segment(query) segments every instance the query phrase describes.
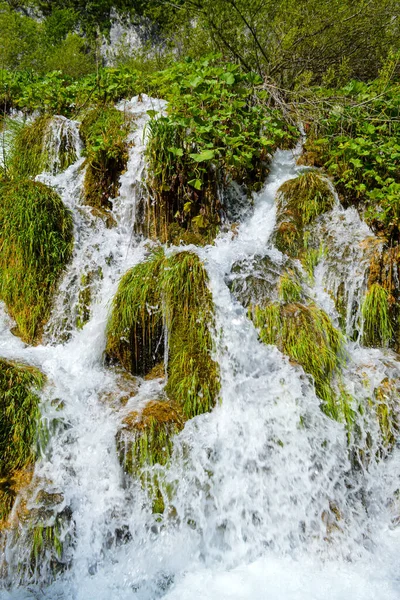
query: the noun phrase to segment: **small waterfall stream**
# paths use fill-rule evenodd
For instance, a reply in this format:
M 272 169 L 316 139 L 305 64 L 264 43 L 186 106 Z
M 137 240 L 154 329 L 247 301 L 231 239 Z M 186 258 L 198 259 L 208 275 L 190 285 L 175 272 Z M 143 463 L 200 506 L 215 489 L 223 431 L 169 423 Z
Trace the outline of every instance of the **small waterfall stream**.
M 163 380 L 141 381 L 133 394 L 133 383 L 103 364 L 107 315 L 120 278 L 128 269 L 144 259 L 148 242 L 132 235 L 135 205 L 143 195 L 145 127 L 149 109 L 163 111 L 164 103 L 143 96 L 118 106 L 134 115 L 135 127 L 130 139 L 130 157 L 113 210 L 116 226 L 109 229 L 82 204 L 83 160 L 75 122 L 63 122 L 52 129 L 56 154 L 61 129 L 67 127 L 76 149 L 77 161 L 60 173 L 57 161 L 39 179 L 56 188 L 74 216 L 75 251 L 60 286 L 42 346 L 29 347 L 10 333 L 11 321 L 1 306 L 0 316 L 0 356 L 39 366 L 50 380 L 42 400 L 42 416 L 54 433 L 35 469 L 36 490 L 27 503 L 47 509 L 49 525 L 61 516 L 60 535 L 65 542 L 65 570 L 52 580 L 50 555 L 31 573 L 27 529 L 8 536 L 3 559 L 6 564 L 0 599 L 149 600 L 164 598 L 171 600 L 349 600 L 394 600 L 400 598 L 399 562 L 400 530 L 395 527 L 400 507 L 393 504 L 400 481 L 400 458 L 397 446 L 385 460 L 371 461 L 367 469 L 351 470 L 346 427 L 324 415 L 309 377 L 275 347 L 262 344 L 246 310 L 228 289 L 234 263 L 245 262 L 251 274 L 254 256 L 269 256 L 279 270 L 285 259 L 270 241 L 276 219 L 275 199 L 278 188 L 299 171 L 292 151 L 277 151 L 264 189 L 254 196 L 254 210 L 246 213 L 236 232 L 221 232 L 213 246 L 184 248 L 196 252 L 206 267 L 216 312 L 215 355 L 221 373 L 221 403 L 211 412 L 189 420 L 175 441 L 171 465 L 163 474 L 163 484 L 172 500 L 162 517 L 153 514 L 150 500 L 138 482 L 126 479 L 118 461 L 114 437 L 123 414 L 161 392 Z M 367 261 L 364 241 L 373 235 L 352 209 L 344 210 L 338 205 L 316 225 L 316 233 L 328 246 L 307 292 L 334 320 L 338 318 L 330 293 L 335 295 L 342 284 L 346 305 L 346 331 L 350 338 L 359 320 L 361 299 L 365 290 Z M 386 378 L 400 373 L 396 356 L 390 351 L 362 348 L 357 340 L 347 342 L 348 359 L 343 384 L 361 402 Z M 90 289 L 90 307 L 85 324 L 79 320 L 82 287 Z M 367 425 L 374 436 L 374 426 L 367 413 L 359 416 L 360 440 Z M 107 399 L 125 395 L 125 406 Z

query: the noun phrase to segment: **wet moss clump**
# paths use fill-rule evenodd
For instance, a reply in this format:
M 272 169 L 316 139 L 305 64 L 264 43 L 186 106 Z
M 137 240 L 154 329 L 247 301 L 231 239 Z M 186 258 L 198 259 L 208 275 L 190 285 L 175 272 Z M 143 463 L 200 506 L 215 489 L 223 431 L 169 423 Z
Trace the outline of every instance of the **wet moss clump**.
M 33 177 L 43 171 L 46 163 L 46 156 L 44 150 L 44 137 L 51 120 L 51 116 L 45 115 L 39 117 L 32 122 L 21 127 L 15 132 L 12 143 L 10 162 L 10 172 L 13 177 L 26 178 Z
M 142 468 L 152 466 L 156 464 L 165 465 L 168 461 L 171 455 L 173 442 L 172 441 L 173 436 L 183 429 L 184 421 L 183 415 L 169 401 L 150 401 L 141 412 L 132 412 L 123 420 L 122 426 L 117 435 L 117 447 L 120 460 L 124 467 L 125 471 L 132 475 L 138 474 Z
M 9 167 L 9 173 L 13 179 L 34 177 L 43 171 L 51 171 L 61 172 L 75 162 L 77 158 L 75 147 L 71 132 L 66 125 L 67 120 L 61 116 L 52 117 L 48 115 L 42 115 L 30 123 L 17 127 L 12 139 Z M 53 138 L 56 130 L 59 139 Z M 52 156 L 55 148 L 58 156 Z
M 219 374 L 217 364 L 211 357 L 213 345 L 210 329 L 213 325 L 214 308 L 211 294 L 208 288 L 208 279 L 206 271 L 197 255 L 189 252 L 183 252 L 171 256 L 164 272 L 163 284 L 166 301 L 166 324 L 168 332 L 168 361 L 167 370 L 168 376 L 166 390 L 169 397 L 174 399 L 181 408 L 187 419 L 211 410 L 215 404 L 219 391 Z
M 260 340 L 266 344 L 276 345 L 279 350 L 301 365 L 313 378 L 317 395 L 321 398 L 323 410 L 331 417 L 337 419 L 346 418 L 346 411 L 343 405 L 343 398 L 339 398 L 333 388 L 333 377 L 339 372 L 344 360 L 344 337 L 333 325 L 327 314 L 313 303 L 308 306 L 298 303 L 283 304 L 273 303 L 266 306 L 255 306 L 250 309 L 250 315 L 259 331 Z
M 64 205 L 57 193 L 42 183 L 27 180 L 0 185 L 0 299 L 6 303 L 10 315 L 15 319 L 19 336 L 30 344 L 39 338 L 50 311 L 53 294 L 61 274 L 72 253 L 73 241 L 73 225 L 71 213 Z
M 118 195 L 120 174 L 126 169 L 128 157 L 128 146 L 127 139 L 131 122 L 127 115 L 112 106 L 101 106 L 90 111 L 83 120 L 80 129 L 80 134 L 85 145 L 86 163 L 86 168 L 84 184 L 84 190 L 85 202 L 98 210 L 108 210 L 112 208 L 111 200 Z
M 362 341 L 365 346 L 387 346 L 393 337 L 393 330 L 390 317 L 389 295 L 387 290 L 379 284 L 377 282 L 371 286 L 366 295 L 362 304 L 363 332 Z
M 307 238 L 305 234 L 305 228 L 309 225 L 320 215 L 332 209 L 335 201 L 331 190 L 327 181 L 320 176 L 317 171 L 307 171 L 284 183 L 278 190 L 277 211 L 277 226 L 274 236 L 275 245 L 280 250 L 293 258 L 301 258 L 302 254 L 307 248 Z
M 0 516 L 0 521 L 6 519 L 14 501 L 17 490 L 21 487 L 21 481 L 28 478 L 29 468 L 35 460 L 35 451 L 34 447 L 39 419 L 39 397 L 37 393 L 43 386 L 45 382 L 45 376 L 36 368 L 0 359 Z
M 118 361 L 134 375 L 147 375 L 164 357 L 165 331 L 168 345 L 167 378 L 166 393 L 179 406 L 186 419 L 210 410 L 215 404 L 219 391 L 218 368 L 211 355 L 213 345 L 210 330 L 213 324 L 213 304 L 211 294 L 207 286 L 207 274 L 198 256 L 190 252 L 182 252 L 166 257 L 159 249 L 146 261 L 130 270 L 122 279 L 113 303 L 113 308 L 108 325 L 108 336 L 106 350 L 108 357 Z
M 164 329 L 162 305 L 162 293 L 161 282 L 163 278 L 165 259 L 164 253 L 160 250 L 152 254 L 149 259 L 139 264 L 125 274 L 121 280 L 117 293 L 113 300 L 112 311 L 107 328 L 108 333 L 106 351 L 108 358 L 119 363 L 128 371 L 134 375 L 144 376 L 148 374 L 154 366 L 164 359 Z

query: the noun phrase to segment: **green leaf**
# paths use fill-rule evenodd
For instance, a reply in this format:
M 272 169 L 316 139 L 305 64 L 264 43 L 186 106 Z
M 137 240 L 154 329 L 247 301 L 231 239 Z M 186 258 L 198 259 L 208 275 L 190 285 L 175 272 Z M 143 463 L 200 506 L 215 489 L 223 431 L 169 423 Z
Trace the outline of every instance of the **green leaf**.
M 158 113 L 156 110 L 149 110 L 147 111 L 146 111 L 148 116 L 152 119 L 154 119 Z
M 188 184 L 195 188 L 195 189 L 200 190 L 201 190 L 202 186 L 202 181 L 198 179 L 193 179 L 189 181 L 188 180 Z
M 196 162 L 201 162 L 208 161 L 213 159 L 215 155 L 215 150 L 205 150 L 199 154 L 190 154 L 190 157 Z
M 175 147 L 171 147 L 167 149 L 169 150 L 168 151 L 176 156 L 181 157 L 183 156 L 183 150 L 184 149 Z
M 221 78 L 227 85 L 231 85 L 235 83 L 235 76 L 231 73 L 227 72 L 229 73 L 224 73 L 221 77 Z

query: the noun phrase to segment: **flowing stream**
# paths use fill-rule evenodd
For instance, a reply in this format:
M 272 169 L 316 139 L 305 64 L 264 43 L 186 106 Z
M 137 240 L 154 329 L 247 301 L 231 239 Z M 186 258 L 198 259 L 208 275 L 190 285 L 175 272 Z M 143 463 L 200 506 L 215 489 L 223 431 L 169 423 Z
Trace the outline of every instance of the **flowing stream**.
M 147 109 L 163 111 L 164 103 L 145 97 L 121 104 L 119 108 L 133 113 L 135 122 L 127 171 L 121 177 L 120 195 L 114 202 L 115 227 L 109 229 L 82 204 L 83 160 L 75 122 L 69 122 L 71 143 L 76 144 L 77 161 L 61 173 L 56 167 L 39 178 L 57 189 L 75 217 L 75 251 L 60 287 L 42 346 L 28 347 L 9 331 L 13 325 L 2 306 L 0 316 L 0 356 L 39 366 L 50 381 L 43 394 L 42 414 L 53 434 L 34 470 L 37 489 L 28 502 L 47 510 L 49 524 L 64 514 L 60 527 L 66 569 L 53 578 L 50 554 L 33 572 L 29 568 L 28 534 L 22 522 L 18 534 L 10 535 L 4 548 L 1 599 L 145 600 L 350 600 L 391 600 L 400 599 L 400 528 L 396 528 L 400 509 L 395 500 L 400 481 L 400 455 L 397 447 L 382 461 L 371 460 L 367 469 L 351 469 L 346 426 L 323 415 L 310 378 L 274 347 L 262 344 L 246 310 L 229 290 L 233 266 L 240 261 L 253 274 L 256 257 L 269 257 L 279 270 L 285 259 L 270 241 L 276 219 L 275 196 L 280 185 L 297 174 L 296 156 L 290 151 L 276 151 L 264 190 L 255 195 L 253 211 L 246 211 L 237 230 L 221 233 L 212 247 L 186 247 L 199 255 L 206 267 L 216 310 L 215 355 L 221 374 L 221 403 L 210 413 L 193 418 L 176 438 L 171 465 L 163 474 L 163 485 L 172 498 L 162 518 L 152 514 L 151 502 L 140 484 L 124 476 L 116 452 L 115 435 L 124 415 L 161 392 L 163 380 L 139 381 L 135 395 L 120 373 L 104 366 L 105 329 L 111 301 L 122 275 L 146 256 L 148 242 L 132 235 L 135 205 L 146 192 L 143 182 L 145 167 L 143 155 Z M 328 249 L 317 268 L 314 281 L 306 291 L 337 323 L 338 317 L 331 296 L 343 285 L 347 304 L 346 327 L 350 337 L 358 321 L 360 301 L 365 290 L 367 262 L 362 243 L 373 235 L 353 210 L 343 210 L 338 204 L 315 228 Z M 389 351 L 363 348 L 354 336 L 347 346 L 348 359 L 343 383 L 361 403 L 387 377 L 400 375 L 395 355 Z M 90 291 L 90 308 L 87 322 L 78 328 L 82 287 Z M 373 449 L 378 435 L 367 413 L 359 417 L 360 440 L 368 429 Z M 129 396 L 124 406 L 107 399 Z

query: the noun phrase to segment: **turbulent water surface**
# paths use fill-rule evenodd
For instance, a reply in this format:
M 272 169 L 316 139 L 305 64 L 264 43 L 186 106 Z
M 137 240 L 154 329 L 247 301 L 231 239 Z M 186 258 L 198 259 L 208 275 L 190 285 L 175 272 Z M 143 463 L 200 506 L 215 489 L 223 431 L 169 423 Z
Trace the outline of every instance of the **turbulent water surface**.
M 2 308 L 0 326 L 0 355 L 6 358 L 21 360 L 42 368 L 50 382 L 43 396 L 43 415 L 48 421 L 57 420 L 53 436 L 35 471 L 36 480 L 50 493 L 62 495 L 58 509 L 68 506 L 73 518 L 65 531 L 75 539 L 68 549 L 69 568 L 52 582 L 46 560 L 33 576 L 24 569 L 30 550 L 24 544 L 24 533 L 7 541 L 4 558 L 7 565 L 0 597 L 14 599 L 36 598 L 86 600 L 165 599 L 174 600 L 393 600 L 400 598 L 400 529 L 395 527 L 399 509 L 392 500 L 399 486 L 400 462 L 397 447 L 387 459 L 371 463 L 368 471 L 351 472 L 345 427 L 322 414 L 310 379 L 274 347 L 261 344 L 246 311 L 228 288 L 233 264 L 243 260 L 251 273 L 253 256 L 271 256 L 278 269 L 284 258 L 269 240 L 276 220 L 275 197 L 280 185 L 299 171 L 291 151 L 277 151 L 264 189 L 254 197 L 254 210 L 245 212 L 237 231 L 221 233 L 213 246 L 187 248 L 198 253 L 206 266 L 216 310 L 215 353 L 221 372 L 221 402 L 213 411 L 190 420 L 176 438 L 172 463 L 165 476 L 165 485 L 174 492 L 171 504 L 161 521 L 152 514 L 151 503 L 139 485 L 124 478 L 115 449 L 115 434 L 124 414 L 160 392 L 162 380 L 144 381 L 125 407 L 117 409 L 104 399 L 119 390 L 118 373 L 104 367 L 105 328 L 111 300 L 123 273 L 146 256 L 146 242 L 132 235 L 136 201 L 146 192 L 143 185 L 146 110 L 163 110 L 162 102 L 136 98 L 119 107 L 136 115 L 128 168 L 121 178 L 121 189 L 113 210 L 117 226 L 109 229 L 81 203 L 83 173 L 76 124 L 69 122 L 78 157 L 76 162 L 61 174 L 56 167 L 39 178 L 56 187 L 74 215 L 76 251 L 64 277 L 46 330 L 44 346 L 28 347 L 9 332 L 12 324 Z M 346 289 L 348 306 L 346 327 L 351 336 L 365 284 L 366 260 L 361 243 L 372 234 L 353 210 L 345 211 L 338 205 L 317 224 L 329 250 L 316 270 L 315 283 L 307 293 L 338 322 L 331 295 L 341 283 Z M 360 382 L 361 370 L 377 385 L 399 366 L 391 352 L 360 347 L 356 340 L 348 343 L 348 363 L 344 384 L 361 400 L 367 393 Z M 90 275 L 91 315 L 81 331 L 76 328 L 82 274 Z M 341 519 L 334 520 L 332 501 Z

